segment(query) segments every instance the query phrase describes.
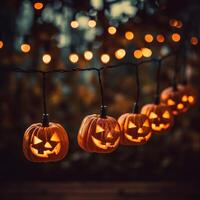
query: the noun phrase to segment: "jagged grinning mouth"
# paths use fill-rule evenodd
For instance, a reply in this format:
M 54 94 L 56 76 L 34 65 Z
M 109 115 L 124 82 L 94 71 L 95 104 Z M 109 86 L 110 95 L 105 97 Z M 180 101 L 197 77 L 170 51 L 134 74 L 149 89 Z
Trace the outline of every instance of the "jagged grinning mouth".
M 157 131 L 164 130 L 168 129 L 170 125 L 171 124 L 166 124 L 166 125 L 162 123 L 158 125 L 157 125 L 153 123 L 151 126 L 153 130 Z
M 150 133 L 147 135 L 143 137 L 139 137 L 136 139 L 135 140 L 132 136 L 125 133 L 125 137 L 130 141 L 135 142 L 140 142 L 144 140 L 146 141 L 151 137 L 151 133 Z

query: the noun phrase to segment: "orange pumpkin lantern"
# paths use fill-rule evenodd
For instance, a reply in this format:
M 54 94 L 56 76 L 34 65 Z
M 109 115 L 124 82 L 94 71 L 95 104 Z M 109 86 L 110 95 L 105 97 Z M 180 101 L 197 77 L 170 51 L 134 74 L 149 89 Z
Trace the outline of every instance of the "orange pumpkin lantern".
M 150 138 L 152 133 L 151 134 L 152 130 L 151 127 L 150 122 L 147 116 L 143 114 L 133 113 L 126 113 L 119 117 L 118 122 L 121 128 L 122 133 L 120 141 L 121 144 L 126 145 L 143 144 L 147 142 Z
M 175 88 L 171 87 L 165 89 L 161 94 L 161 102 L 162 102 L 170 107 L 174 115 L 178 115 L 184 113 L 188 111 L 190 107 L 196 103 L 197 99 L 196 91 L 190 86 L 187 86 L 179 85 Z
M 44 124 L 40 123 L 36 123 L 31 125 L 25 132 L 23 140 L 23 150 L 25 157 L 29 160 L 33 162 L 50 162 L 57 161 L 63 159 L 66 155 L 68 151 L 69 145 L 69 141 L 67 133 L 63 127 L 60 124 L 51 122 L 47 125 L 49 126 L 44 126 Z
M 118 123 L 114 118 L 109 116 L 103 117 L 99 115 L 95 114 L 87 116 L 86 116 L 82 122 L 82 123 L 77 136 L 79 146 L 84 150 L 88 152 L 104 153 L 108 153 L 112 152 L 118 148 L 120 141 L 120 133 L 121 135 L 120 127 Z
M 163 104 L 148 104 L 142 107 L 144 108 L 141 109 L 141 113 L 147 115 L 150 121 L 151 127 L 153 131 L 153 132 L 158 133 L 163 132 L 168 130 L 172 127 L 173 123 L 173 116 L 170 109 L 167 105 Z

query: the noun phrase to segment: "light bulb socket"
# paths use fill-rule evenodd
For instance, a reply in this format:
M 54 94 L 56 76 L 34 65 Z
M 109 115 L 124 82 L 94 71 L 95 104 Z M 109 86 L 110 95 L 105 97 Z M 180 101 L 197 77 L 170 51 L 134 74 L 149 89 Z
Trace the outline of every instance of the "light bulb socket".
M 106 113 L 106 110 L 107 106 L 101 106 L 100 113 L 100 117 L 103 118 L 107 118 L 106 115 L 107 117 Z
M 43 114 L 42 122 L 42 126 L 45 127 L 49 127 L 49 114 Z

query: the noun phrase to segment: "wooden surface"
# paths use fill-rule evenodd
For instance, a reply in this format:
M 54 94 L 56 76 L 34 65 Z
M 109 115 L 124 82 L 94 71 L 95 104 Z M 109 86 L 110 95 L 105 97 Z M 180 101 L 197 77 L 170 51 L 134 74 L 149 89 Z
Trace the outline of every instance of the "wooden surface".
M 148 182 L 149 183 L 135 182 L 127 182 L 105 183 L 92 183 L 94 182 L 86 183 L 80 183 L 40 182 L 30 182 L 26 183 L 22 182 L 14 183 L 1 183 L 0 192 L 0 200 L 8 199 L 19 200 L 84 200 L 145 200 L 183 200 L 200 200 L 200 184 L 188 183 L 168 183 L 158 182 L 154 183 Z

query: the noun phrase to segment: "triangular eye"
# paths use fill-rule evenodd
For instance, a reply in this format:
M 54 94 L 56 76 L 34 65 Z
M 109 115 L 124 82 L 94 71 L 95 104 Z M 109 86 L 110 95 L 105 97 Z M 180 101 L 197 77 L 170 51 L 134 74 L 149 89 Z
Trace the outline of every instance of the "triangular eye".
M 33 141 L 34 144 L 38 144 L 44 142 L 36 136 L 34 136 Z
M 60 140 L 60 139 L 56 133 L 54 133 L 50 140 L 55 142 L 59 142 Z
M 144 127 L 149 127 L 149 122 L 150 121 L 146 120 L 145 121 L 143 124 Z
M 136 128 L 137 127 L 134 123 L 130 121 L 128 125 L 128 128 Z
M 167 102 L 168 105 L 170 106 L 175 105 L 175 101 L 174 101 L 171 99 L 170 98 Z
M 182 96 L 182 100 L 181 98 L 182 102 L 187 102 L 188 99 L 186 95 Z
M 152 112 L 151 112 L 149 116 L 150 119 L 154 119 L 159 117 L 158 116 L 156 113 Z
M 101 126 L 97 125 L 96 128 L 96 133 L 99 133 L 104 131 L 104 130 Z
M 118 125 L 117 124 L 114 130 L 117 132 L 121 131 L 120 130 Z
M 169 119 L 170 117 L 170 113 L 167 111 L 165 111 L 162 116 L 164 118 Z

